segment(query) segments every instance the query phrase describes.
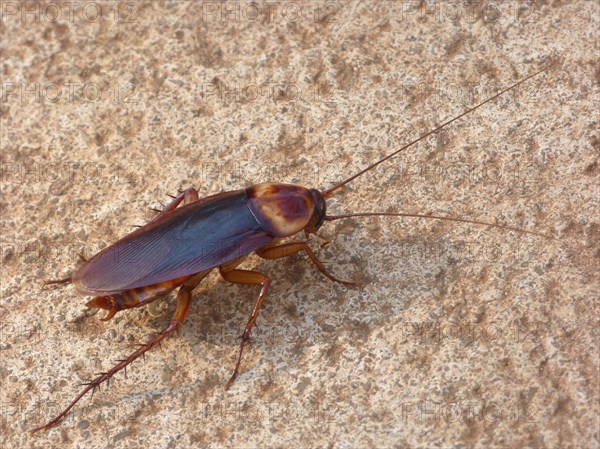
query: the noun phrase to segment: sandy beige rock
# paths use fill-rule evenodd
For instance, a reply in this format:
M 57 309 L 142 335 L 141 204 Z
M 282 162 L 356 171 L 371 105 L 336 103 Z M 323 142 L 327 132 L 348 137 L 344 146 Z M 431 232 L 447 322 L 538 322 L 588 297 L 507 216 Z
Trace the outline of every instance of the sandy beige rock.
M 356 447 L 597 448 L 598 346 L 597 332 L 598 216 L 598 2 L 471 2 L 469 7 L 443 2 L 319 2 L 186 2 L 96 3 L 82 1 L 76 8 L 3 2 L 1 38 L 2 254 L 0 313 L 2 447 Z M 71 287 L 42 289 L 41 280 L 66 275 L 78 264 L 78 252 L 91 256 L 152 215 L 149 210 L 178 188 L 196 186 L 203 195 L 266 181 L 294 182 L 323 189 L 557 57 L 557 67 L 357 180 L 331 203 L 331 211 L 396 210 L 444 214 L 517 226 L 553 235 L 550 239 L 468 225 L 404 219 L 359 219 L 327 224 L 322 233 L 333 242 L 317 253 L 336 275 L 365 281 L 364 289 L 350 290 L 324 279 L 302 256 L 272 263 L 251 258 L 245 265 L 272 275 L 272 289 L 238 381 L 228 393 L 222 390 L 235 361 L 239 335 L 258 289 L 229 285 L 212 275 L 196 292 L 194 306 L 182 332 L 76 408 L 74 414 L 57 429 L 31 437 L 25 432 L 48 418 L 77 394 L 79 384 L 132 350 L 132 346 L 166 324 L 174 308 L 172 297 L 101 324 Z

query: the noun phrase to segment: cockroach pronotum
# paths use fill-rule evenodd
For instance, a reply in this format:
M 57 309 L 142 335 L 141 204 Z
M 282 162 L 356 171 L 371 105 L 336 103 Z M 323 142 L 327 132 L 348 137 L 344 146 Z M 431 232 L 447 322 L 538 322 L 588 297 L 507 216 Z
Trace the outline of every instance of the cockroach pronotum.
M 225 389 L 232 385 L 238 374 L 245 345 L 250 340 L 251 332 L 269 288 L 271 278 L 259 272 L 237 269 L 238 265 L 252 252 L 265 259 L 277 259 L 304 251 L 321 273 L 333 281 L 348 285 L 356 285 L 352 282 L 339 279 L 327 271 L 305 240 L 282 243 L 282 239 L 304 232 L 306 238 L 315 233 L 325 222 L 351 217 L 381 216 L 412 217 L 446 220 L 488 226 L 546 237 L 541 233 L 480 221 L 450 217 L 409 213 L 375 212 L 354 213 L 341 215 L 326 215 L 326 200 L 342 187 L 387 160 L 551 67 L 553 62 L 431 130 L 346 179 L 325 190 L 319 190 L 295 185 L 271 183 L 254 185 L 245 189 L 221 193 L 203 198 L 192 188 L 182 191 L 149 222 L 89 259 L 69 278 L 45 282 L 49 284 L 72 283 L 80 294 L 94 297 L 85 305 L 91 308 L 106 309 L 108 314 L 101 320 L 106 321 L 122 310 L 142 306 L 166 295 L 178 287 L 176 310 L 168 326 L 128 356 L 87 384 L 81 393 L 59 414 L 46 424 L 31 431 L 46 430 L 58 424 L 82 397 L 109 379 L 181 327 L 189 311 L 193 289 L 216 267 L 225 280 L 234 283 L 260 285 L 261 289 L 243 332 L 235 367 Z

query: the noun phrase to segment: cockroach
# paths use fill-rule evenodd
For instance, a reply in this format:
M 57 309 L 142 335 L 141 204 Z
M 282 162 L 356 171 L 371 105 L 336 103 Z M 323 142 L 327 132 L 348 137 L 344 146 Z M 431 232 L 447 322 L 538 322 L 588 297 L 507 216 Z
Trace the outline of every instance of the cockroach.
M 98 387 L 181 327 L 188 313 L 194 288 L 215 268 L 227 282 L 243 284 L 260 285 L 260 291 L 244 329 L 234 370 L 224 388 L 229 389 L 238 375 L 243 353 L 270 286 L 270 277 L 260 272 L 237 269 L 238 265 L 252 252 L 265 259 L 278 259 L 303 251 L 321 273 L 333 281 L 352 286 L 356 283 L 340 279 L 329 273 L 305 240 L 282 243 L 281 240 L 304 232 L 306 239 L 320 229 L 324 222 L 351 217 L 384 216 L 413 217 L 453 221 L 487 226 L 547 237 L 541 233 L 480 221 L 451 217 L 410 213 L 374 212 L 328 215 L 326 200 L 348 183 L 424 139 L 551 67 L 551 63 L 394 151 L 355 174 L 325 190 L 321 190 L 295 185 L 276 183 L 257 184 L 244 189 L 220 193 L 203 198 L 192 188 L 182 191 L 149 222 L 89 259 L 69 278 L 45 282 L 49 284 L 72 283 L 79 294 L 94 297 L 85 305 L 109 311 L 102 321 L 109 320 L 122 310 L 143 306 L 165 296 L 178 287 L 176 309 L 168 326 L 110 369 L 86 384 L 84 389 L 62 412 L 46 424 L 31 431 L 46 430 L 58 424 L 81 398 Z

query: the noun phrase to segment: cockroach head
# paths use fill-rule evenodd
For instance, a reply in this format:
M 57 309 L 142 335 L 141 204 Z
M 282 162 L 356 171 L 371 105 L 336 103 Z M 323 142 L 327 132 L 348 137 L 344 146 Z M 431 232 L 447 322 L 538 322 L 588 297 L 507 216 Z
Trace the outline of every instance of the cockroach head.
M 313 213 L 309 222 L 306 228 L 309 233 L 313 233 L 317 231 L 322 225 L 325 219 L 326 213 L 326 202 L 324 197 L 320 191 L 316 189 L 310 189 L 309 192 L 313 200 L 314 208 Z

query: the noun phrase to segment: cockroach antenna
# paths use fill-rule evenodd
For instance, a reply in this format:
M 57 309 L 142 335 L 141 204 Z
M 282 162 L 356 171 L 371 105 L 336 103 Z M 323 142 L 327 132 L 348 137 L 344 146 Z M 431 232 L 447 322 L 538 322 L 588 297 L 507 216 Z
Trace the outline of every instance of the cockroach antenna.
M 456 116 L 424 134 L 407 144 L 394 151 L 355 174 L 344 180 L 336 184 L 332 187 L 321 192 L 324 198 L 332 197 L 334 192 L 375 167 L 388 160 L 419 142 L 479 108 L 488 103 L 498 98 L 507 92 L 517 87 L 532 78 L 540 74 L 556 64 L 556 60 L 552 62 L 535 72 L 508 87 L 504 89 L 473 107 Z
M 555 60 L 535 72 L 486 99 L 480 103 L 438 126 L 405 145 L 401 147 L 353 175 L 348 178 L 321 192 L 322 198 L 328 198 L 334 195 L 336 191 L 377 166 L 382 163 L 388 160 L 435 133 L 486 104 L 498 98 L 507 92 L 515 88 L 552 67 L 557 62 Z M 515 227 L 502 225 L 480 221 L 452 217 L 411 213 L 379 212 L 362 212 L 337 215 L 324 215 L 324 221 L 332 221 L 345 218 L 358 217 L 390 216 L 416 218 L 424 218 L 460 222 L 493 227 L 505 230 L 510 230 L 522 233 L 534 235 L 552 239 L 555 238 L 545 234 L 533 231 L 530 231 Z

